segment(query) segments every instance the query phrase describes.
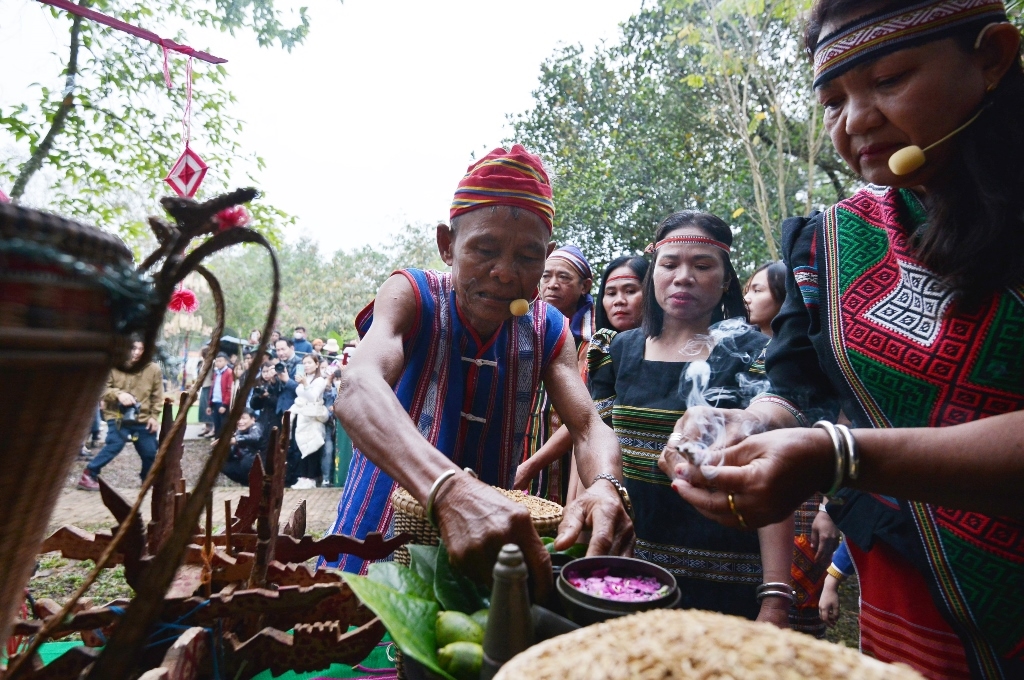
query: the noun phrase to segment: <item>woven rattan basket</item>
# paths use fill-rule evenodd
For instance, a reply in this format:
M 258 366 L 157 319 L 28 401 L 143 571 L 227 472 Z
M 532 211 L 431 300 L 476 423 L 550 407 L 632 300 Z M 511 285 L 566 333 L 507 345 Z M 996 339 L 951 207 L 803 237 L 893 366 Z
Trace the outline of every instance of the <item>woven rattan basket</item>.
M 11 392 L 0 414 L 0 645 L 8 638 L 9 626 L 21 602 L 42 539 L 65 478 L 94 417 L 101 392 L 111 368 L 126 358 L 128 341 L 115 332 L 115 311 L 109 287 L 132 268 L 132 255 L 120 240 L 104 232 L 44 213 L 8 204 L 0 204 L 0 369 Z
M 905 666 L 885 664 L 846 647 L 814 639 L 809 636 L 736 617 L 695 610 L 654 610 L 590 626 L 540 643 L 519 654 L 502 667 L 495 680 L 669 680 L 690 680 L 714 678 L 742 678 L 746 680 L 763 680 L 817 678 L 843 678 L 847 680 L 922 680 L 921 676 Z
M 427 519 L 424 507 L 404 489 L 399 487 L 393 493 L 391 499 L 395 511 L 394 520 L 395 533 L 406 532 L 413 536 L 411 543 L 421 545 L 438 545 L 440 538 L 439 533 Z M 528 495 L 521 491 L 510 491 L 495 488 L 510 499 L 527 507 L 530 511 L 534 526 L 540 536 L 555 536 L 562 518 L 563 508 L 556 503 L 537 497 Z M 405 565 L 409 565 L 409 553 L 404 547 L 395 551 L 395 560 Z

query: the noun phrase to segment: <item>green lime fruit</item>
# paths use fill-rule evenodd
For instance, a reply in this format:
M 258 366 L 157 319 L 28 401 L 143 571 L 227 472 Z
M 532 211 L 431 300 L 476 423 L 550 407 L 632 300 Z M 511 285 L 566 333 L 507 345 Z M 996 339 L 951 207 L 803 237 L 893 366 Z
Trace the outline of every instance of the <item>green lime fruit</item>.
M 443 647 L 455 642 L 469 642 L 482 645 L 484 634 L 484 629 L 468 615 L 457 611 L 443 611 L 438 614 L 436 625 L 436 641 L 438 648 Z
M 483 655 L 482 645 L 471 642 L 459 641 L 450 643 L 438 650 L 438 662 L 440 666 L 458 680 L 477 680 L 482 667 Z
M 486 631 L 489 613 L 489 609 L 481 609 L 471 615 L 472 620 L 478 624 L 482 629 Z

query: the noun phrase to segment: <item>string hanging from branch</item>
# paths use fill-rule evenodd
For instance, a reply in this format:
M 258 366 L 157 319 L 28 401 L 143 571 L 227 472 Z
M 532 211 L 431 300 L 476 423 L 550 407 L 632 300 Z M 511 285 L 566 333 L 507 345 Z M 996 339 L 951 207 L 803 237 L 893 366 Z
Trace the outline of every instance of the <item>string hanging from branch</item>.
M 191 132 L 192 92 L 192 57 L 189 56 L 186 68 L 186 100 L 182 123 L 183 129 L 184 151 L 172 167 L 165 180 L 179 196 L 193 198 L 208 171 L 208 167 L 198 154 L 190 148 Z M 166 51 L 165 53 L 165 82 L 171 87 L 169 75 L 166 64 Z
M 193 198 L 208 171 L 208 166 L 190 146 L 192 90 L 192 63 L 195 58 L 214 64 L 226 63 L 227 60 L 159 36 L 155 33 L 74 3 L 69 0 L 38 0 L 41 4 L 46 4 L 159 45 L 163 50 L 163 72 L 165 83 L 169 90 L 173 88 L 168 61 L 168 50 L 188 56 L 186 71 L 186 102 L 183 117 L 183 127 L 184 151 L 174 164 L 164 180 L 179 196 Z M 64 96 L 70 95 L 74 87 L 73 77 L 69 76 Z M 7 197 L 0 191 L 0 203 Z

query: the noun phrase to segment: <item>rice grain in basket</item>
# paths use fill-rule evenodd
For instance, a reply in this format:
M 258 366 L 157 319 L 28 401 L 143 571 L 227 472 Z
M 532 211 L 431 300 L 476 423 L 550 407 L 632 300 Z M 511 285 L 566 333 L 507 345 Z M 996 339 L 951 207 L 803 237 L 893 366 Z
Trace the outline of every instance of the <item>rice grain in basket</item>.
M 519 654 L 502 667 L 494 680 L 677 680 L 777 680 L 815 678 L 841 678 L 851 680 L 923 680 L 921 676 L 906 666 L 885 664 L 849 648 L 814 639 L 805 635 L 736 617 L 695 610 L 654 610 L 597 624 L 542 642 Z

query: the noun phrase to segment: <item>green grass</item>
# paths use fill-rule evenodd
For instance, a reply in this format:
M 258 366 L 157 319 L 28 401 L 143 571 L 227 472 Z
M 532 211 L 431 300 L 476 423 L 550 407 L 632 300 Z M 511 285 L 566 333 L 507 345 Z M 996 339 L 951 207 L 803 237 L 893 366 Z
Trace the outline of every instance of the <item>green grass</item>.
M 29 583 L 29 590 L 34 599 L 50 598 L 63 605 L 84 581 L 95 564 L 90 560 L 77 561 L 63 558 L 57 553 L 48 553 L 40 556 L 38 569 L 36 575 Z M 120 565 L 113 568 L 103 570 L 96 581 L 83 597 L 91 597 L 95 604 L 102 604 L 118 598 L 132 597 L 134 593 L 124 579 L 124 568 Z

